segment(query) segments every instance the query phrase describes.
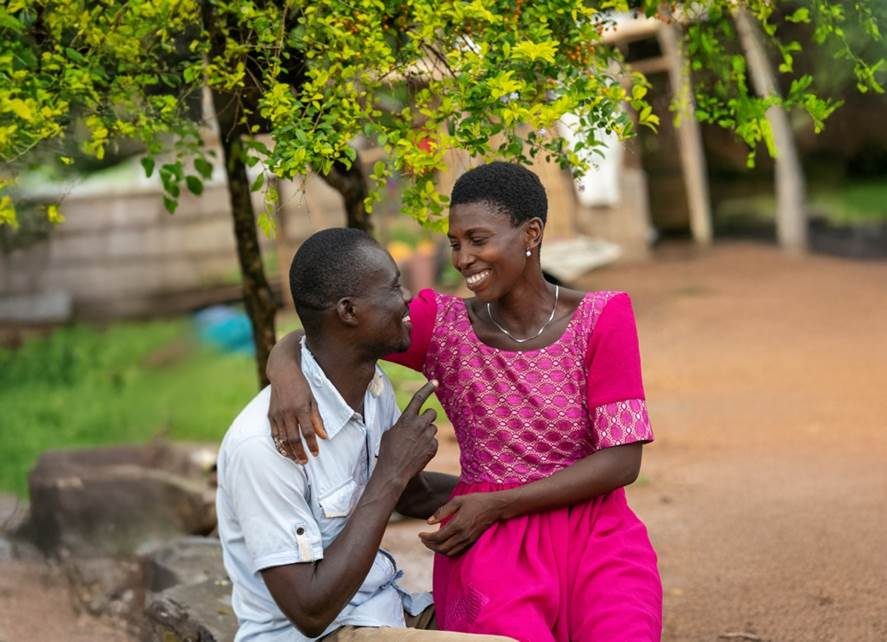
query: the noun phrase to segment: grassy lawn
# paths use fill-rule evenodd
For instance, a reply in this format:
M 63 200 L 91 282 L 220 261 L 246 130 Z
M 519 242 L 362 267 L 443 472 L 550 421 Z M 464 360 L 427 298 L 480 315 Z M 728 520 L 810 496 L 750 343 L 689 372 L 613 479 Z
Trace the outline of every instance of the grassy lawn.
M 825 218 L 830 223 L 837 226 L 850 225 L 865 225 L 887 221 L 887 181 L 872 180 L 848 182 L 835 185 L 808 184 L 808 208 L 811 214 Z M 715 215 L 723 223 L 739 220 L 765 222 L 771 222 L 775 219 L 776 203 L 775 196 L 770 193 L 754 193 L 747 196 L 724 199 L 717 205 Z
M 189 319 L 180 320 L 116 324 L 103 330 L 79 325 L 61 329 L 46 337 L 32 340 L 16 350 L 0 349 L 0 454 L 0 490 L 27 495 L 26 475 L 40 453 L 46 449 L 146 442 L 157 437 L 218 443 L 234 417 L 257 391 L 252 357 L 240 354 L 225 354 L 199 343 Z M 383 364 L 397 390 L 401 407 L 425 380 L 420 374 L 393 365 Z
M 883 221 L 887 221 L 887 181 L 861 181 L 849 183 L 832 189 L 818 190 L 814 188 L 811 192 L 810 201 L 813 208 L 827 213 L 829 221 L 836 224 L 850 224 Z

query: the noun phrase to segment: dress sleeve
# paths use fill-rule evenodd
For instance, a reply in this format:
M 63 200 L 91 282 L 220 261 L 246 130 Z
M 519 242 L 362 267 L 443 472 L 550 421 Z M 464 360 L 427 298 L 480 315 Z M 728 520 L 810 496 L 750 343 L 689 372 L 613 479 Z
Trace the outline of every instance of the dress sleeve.
M 642 380 L 640 358 L 636 325 L 630 299 L 626 293 L 618 293 L 609 300 L 592 331 L 586 353 L 587 396 L 595 450 L 636 442 L 648 442 L 654 439 L 647 410 Z
M 437 305 L 434 291 L 430 289 L 424 289 L 417 294 L 409 304 L 410 312 L 410 319 L 412 326 L 410 347 L 406 352 L 394 353 L 385 356 L 384 360 L 402 365 L 421 372 L 423 368 L 435 323 L 437 311 Z

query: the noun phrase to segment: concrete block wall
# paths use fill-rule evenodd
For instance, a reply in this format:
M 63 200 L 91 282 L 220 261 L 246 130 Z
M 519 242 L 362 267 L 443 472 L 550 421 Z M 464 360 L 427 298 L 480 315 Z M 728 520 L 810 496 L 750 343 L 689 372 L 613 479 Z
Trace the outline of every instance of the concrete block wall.
M 159 186 L 134 185 L 129 189 L 73 191 L 61 200 L 60 209 L 66 221 L 52 230 L 47 239 L 0 256 L 0 297 L 65 291 L 72 296 L 74 318 L 110 318 L 164 313 L 163 301 L 173 295 L 240 284 L 240 277 L 226 187 L 223 181 L 211 181 L 200 197 L 183 193 L 177 212 L 172 216 L 164 209 Z M 265 251 L 274 252 L 274 243 L 259 232 Z

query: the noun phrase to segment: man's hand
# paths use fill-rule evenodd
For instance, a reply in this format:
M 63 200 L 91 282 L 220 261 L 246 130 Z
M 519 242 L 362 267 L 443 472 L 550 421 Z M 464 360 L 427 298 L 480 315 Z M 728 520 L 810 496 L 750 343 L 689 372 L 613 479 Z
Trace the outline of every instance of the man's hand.
M 433 380 L 427 383 L 414 395 L 396 423 L 382 436 L 377 467 L 401 481 L 405 484 L 425 467 L 437 452 L 438 444 L 436 437 L 437 428 L 434 424 L 437 414 L 433 409 L 427 409 L 420 414 L 421 407 L 437 387 L 437 382 Z
M 464 552 L 486 531 L 489 526 L 501 518 L 504 502 L 499 492 L 488 492 L 463 495 L 455 497 L 437 510 L 428 521 L 429 525 L 447 521 L 437 532 L 420 532 L 419 536 L 425 546 L 433 551 L 450 556 L 458 555 Z
M 312 455 L 317 456 L 318 452 L 317 436 L 326 440 L 327 435 L 309 384 L 298 367 L 291 367 L 284 372 L 279 370 L 272 379 L 270 403 L 268 414 L 271 426 L 272 436 L 275 446 L 281 454 L 301 464 L 308 462 L 302 440 L 302 436 Z

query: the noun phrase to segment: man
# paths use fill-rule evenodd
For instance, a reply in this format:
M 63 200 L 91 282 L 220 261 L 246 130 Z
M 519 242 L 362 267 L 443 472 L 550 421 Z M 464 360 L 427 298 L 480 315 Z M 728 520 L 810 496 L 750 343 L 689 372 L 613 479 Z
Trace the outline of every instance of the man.
M 225 437 L 219 453 L 217 511 L 226 570 L 233 583 L 233 606 L 239 622 L 238 641 L 364 640 L 398 640 L 499 639 L 503 638 L 404 629 L 406 622 L 425 627 L 433 618 L 430 595 L 409 595 L 396 584 L 401 574 L 391 556 L 378 548 L 390 515 L 395 509 L 407 516 L 426 518 L 447 499 L 457 480 L 452 476 L 421 471 L 437 450 L 434 410 L 418 411 L 435 387 L 431 381 L 416 394 L 400 416 L 390 383 L 375 363 L 380 356 L 409 348 L 408 295 L 401 285 L 399 271 L 390 256 L 368 236 L 355 230 L 331 229 L 314 234 L 299 248 L 290 270 L 291 290 L 305 333 L 302 345 L 302 368 L 312 389 L 328 436 L 318 456 L 301 466 L 280 454 L 272 441 L 267 414 L 271 389 L 263 389 L 237 417 Z

